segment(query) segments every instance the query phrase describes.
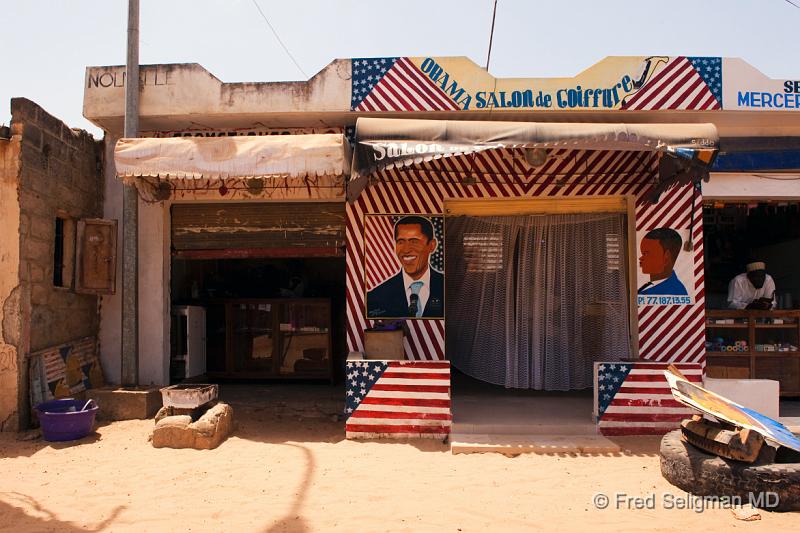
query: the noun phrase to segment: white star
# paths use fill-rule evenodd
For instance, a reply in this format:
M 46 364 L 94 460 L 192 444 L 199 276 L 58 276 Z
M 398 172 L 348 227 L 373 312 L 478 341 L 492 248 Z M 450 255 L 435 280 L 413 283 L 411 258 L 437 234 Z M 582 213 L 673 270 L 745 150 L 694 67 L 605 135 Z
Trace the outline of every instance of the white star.
M 618 381 L 620 380 L 616 377 L 613 378 L 614 383 L 620 382 Z
M 353 390 L 348 390 L 346 391 L 347 395 L 348 396 L 352 396 L 354 394 Z
M 366 78 L 371 81 L 372 80 L 375 78 L 371 75 Z
M 610 395 L 609 394 L 605 394 L 604 393 L 603 398 L 607 400 L 608 399 L 610 399 Z
M 366 395 L 366 391 L 363 387 L 360 392 L 361 395 Z
M 616 369 L 616 365 L 615 364 L 611 364 L 609 367 L 612 371 Z
M 598 377 L 599 381 L 600 379 L 601 381 L 605 379 L 605 374 L 599 374 Z
M 386 63 L 386 59 L 385 58 L 381 58 L 383 59 L 380 59 L 381 64 L 385 64 Z
M 361 399 L 362 398 L 356 397 L 354 399 L 355 404 L 356 403 L 360 403 Z
M 626 372 L 628 369 L 628 367 L 624 365 L 621 365 L 620 368 L 621 371 Z
M 605 390 L 605 385 L 600 384 L 598 388 L 602 391 Z M 348 392 L 350 392 L 349 390 Z
M 357 382 L 354 380 L 352 380 L 351 383 L 352 386 L 357 386 Z
M 359 66 L 360 64 L 361 63 L 357 60 L 353 62 L 354 67 L 355 66 Z
M 600 372 L 604 372 L 606 368 L 605 365 L 601 365 L 598 367 L 598 371 Z
M 352 413 L 353 409 L 348 407 L 346 410 L 347 413 Z
M 366 370 L 365 369 L 362 373 L 363 376 L 366 376 L 370 373 Z
M 371 373 L 368 377 L 371 381 L 375 379 L 375 376 L 372 374 Z
M 385 68 L 381 68 L 381 72 L 384 73 L 386 73 L 387 69 L 384 67 Z
M 367 384 L 363 381 L 362 380 L 359 384 L 360 387 L 365 387 L 366 385 Z

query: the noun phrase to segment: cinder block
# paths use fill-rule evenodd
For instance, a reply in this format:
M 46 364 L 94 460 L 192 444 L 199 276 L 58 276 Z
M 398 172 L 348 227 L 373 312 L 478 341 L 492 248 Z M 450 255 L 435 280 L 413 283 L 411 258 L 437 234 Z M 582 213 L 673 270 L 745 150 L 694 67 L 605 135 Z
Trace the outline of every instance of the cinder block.
M 106 387 L 104 388 L 92 389 L 87 392 L 87 396 L 95 400 L 99 407 L 98 416 L 103 419 L 111 420 L 148 419 L 154 417 L 162 405 L 161 396 L 159 388 L 149 388 L 131 389 L 115 387 Z

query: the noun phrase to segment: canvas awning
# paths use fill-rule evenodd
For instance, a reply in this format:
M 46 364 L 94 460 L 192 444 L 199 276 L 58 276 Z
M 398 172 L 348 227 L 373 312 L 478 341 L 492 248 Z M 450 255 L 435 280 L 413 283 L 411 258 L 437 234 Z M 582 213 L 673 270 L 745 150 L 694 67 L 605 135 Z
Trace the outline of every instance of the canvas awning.
M 403 167 L 444 157 L 458 156 L 493 149 L 525 148 L 645 151 L 668 153 L 674 160 L 664 167 L 661 178 L 667 189 L 674 180 L 686 179 L 699 174 L 707 175 L 707 167 L 712 163 L 717 150 L 718 138 L 716 127 L 712 124 L 657 124 L 545 123 L 359 118 L 356 125 L 354 150 L 348 197 L 352 201 L 366 185 L 370 175 L 380 170 Z
M 124 138 L 117 142 L 114 155 L 117 176 L 127 183 L 135 183 L 141 192 L 147 192 L 159 183 L 181 180 L 185 183 L 193 180 L 269 178 L 299 178 L 347 175 L 349 170 L 348 148 L 342 134 L 310 134 L 303 135 L 247 136 L 236 137 Z

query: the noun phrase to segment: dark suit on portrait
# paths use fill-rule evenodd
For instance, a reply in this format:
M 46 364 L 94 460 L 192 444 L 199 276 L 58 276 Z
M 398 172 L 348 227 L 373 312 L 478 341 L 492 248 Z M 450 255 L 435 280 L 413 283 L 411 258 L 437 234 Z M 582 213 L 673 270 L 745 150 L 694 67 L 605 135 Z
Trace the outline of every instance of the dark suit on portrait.
M 684 285 L 673 270 L 669 278 L 658 284 L 648 283 L 638 289 L 638 294 L 647 295 L 689 295 Z
M 409 306 L 401 270 L 395 275 L 389 278 L 367 293 L 367 318 L 412 318 L 409 314 Z M 421 318 L 439 318 L 444 317 L 444 275 L 431 267 L 430 272 L 430 293 Z

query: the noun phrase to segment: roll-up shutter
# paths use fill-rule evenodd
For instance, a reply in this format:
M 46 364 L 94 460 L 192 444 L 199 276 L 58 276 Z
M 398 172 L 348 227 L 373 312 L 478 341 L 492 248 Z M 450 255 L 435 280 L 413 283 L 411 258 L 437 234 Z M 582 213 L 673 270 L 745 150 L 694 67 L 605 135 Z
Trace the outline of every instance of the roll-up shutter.
M 270 202 L 265 203 L 207 204 L 178 204 L 172 206 L 171 240 L 173 252 L 176 256 L 201 259 L 249 257 L 320 257 L 343 256 L 345 247 L 345 203 L 284 203 Z

